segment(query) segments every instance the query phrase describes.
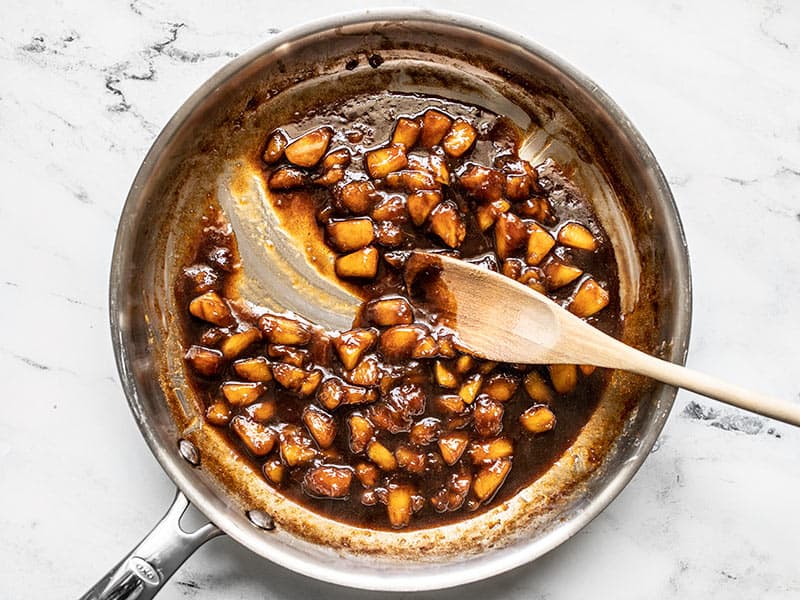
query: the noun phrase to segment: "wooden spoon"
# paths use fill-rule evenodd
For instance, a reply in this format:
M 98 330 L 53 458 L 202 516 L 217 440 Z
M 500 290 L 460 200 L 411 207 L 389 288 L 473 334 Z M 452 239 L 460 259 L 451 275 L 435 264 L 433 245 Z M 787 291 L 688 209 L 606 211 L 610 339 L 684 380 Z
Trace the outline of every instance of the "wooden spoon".
M 513 363 L 544 364 L 583 364 L 627 370 L 722 401 L 731 405 L 800 427 L 800 405 L 746 390 L 715 378 L 651 356 L 633 348 L 601 332 L 543 295 L 507 277 L 460 260 L 440 255 L 424 255 L 426 263 L 439 269 L 439 293 L 427 299 L 455 332 L 461 345 L 471 353 L 489 360 Z

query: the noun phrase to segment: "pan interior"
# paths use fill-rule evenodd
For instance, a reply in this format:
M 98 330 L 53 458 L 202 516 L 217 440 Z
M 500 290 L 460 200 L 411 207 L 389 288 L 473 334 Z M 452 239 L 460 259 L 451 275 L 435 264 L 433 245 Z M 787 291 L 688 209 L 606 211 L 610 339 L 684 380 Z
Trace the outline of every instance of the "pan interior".
M 601 93 L 541 51 L 528 50 L 517 42 L 432 16 L 389 20 L 351 19 L 292 33 L 236 60 L 190 98 L 158 139 L 135 181 L 120 226 L 112 276 L 112 306 L 119 366 L 134 413 L 156 457 L 191 500 L 228 534 L 260 554 L 297 571 L 341 584 L 376 589 L 427 589 L 464 583 L 523 564 L 564 541 L 605 506 L 630 478 L 654 442 L 673 400 L 674 391 L 616 372 L 595 413 L 571 448 L 539 479 L 509 501 L 474 518 L 438 528 L 407 532 L 375 532 L 327 520 L 273 493 L 258 474 L 231 453 L 222 435 L 204 423 L 199 403 L 185 381 L 179 324 L 172 286 L 191 249 L 203 209 L 216 198 L 219 181 L 234 169 L 242 177 L 259 177 L 257 156 L 265 133 L 288 122 L 297 122 L 341 98 L 386 92 L 437 95 L 474 104 L 510 118 L 530 137 L 523 156 L 537 163 L 540 157 L 554 157 L 589 196 L 615 248 L 624 318 L 622 340 L 671 360 L 682 360 L 687 338 L 688 280 L 679 227 L 670 195 L 648 150 Z M 279 307 L 294 308 L 283 292 L 296 267 L 277 262 L 266 266 L 274 276 L 262 291 Z M 194 470 L 177 456 L 177 439 L 189 439 L 201 450 L 202 466 Z M 279 526 L 273 533 L 255 529 L 244 516 L 251 508 L 270 512 Z M 304 317 L 325 322 L 327 307 L 314 314 L 313 291 L 305 291 Z M 367 107 L 353 106 L 354 115 Z

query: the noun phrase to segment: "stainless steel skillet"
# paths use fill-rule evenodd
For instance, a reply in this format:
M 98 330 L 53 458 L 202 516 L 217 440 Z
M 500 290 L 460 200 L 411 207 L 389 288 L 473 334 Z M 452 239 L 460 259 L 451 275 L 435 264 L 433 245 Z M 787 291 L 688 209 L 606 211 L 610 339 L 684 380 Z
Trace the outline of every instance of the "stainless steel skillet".
M 530 561 L 562 543 L 597 515 L 626 485 L 650 451 L 672 406 L 675 390 L 616 372 L 594 416 L 560 463 L 504 505 L 456 525 L 409 533 L 371 532 L 329 521 L 269 492 L 255 474 L 226 454 L 224 444 L 203 422 L 184 375 L 172 282 L 178 275 L 203 204 L 214 199 L 220 174 L 233 164 L 244 168 L 260 135 L 299 112 L 324 105 L 333 97 L 389 90 L 408 93 L 422 91 L 465 100 L 506 115 L 533 133 L 528 154 L 556 157 L 592 197 L 599 216 L 612 239 L 620 272 L 625 341 L 675 362 L 682 362 L 687 348 L 690 317 L 690 280 L 687 253 L 674 201 L 653 155 L 623 113 L 595 84 L 556 57 L 527 40 L 465 17 L 424 11 L 392 10 L 337 17 L 289 31 L 235 59 L 204 84 L 177 112 L 154 143 L 134 181 L 119 223 L 110 282 L 111 327 L 120 378 L 135 419 L 152 452 L 179 489 L 174 505 L 146 538 L 84 598 L 150 598 L 197 546 L 223 532 L 260 555 L 297 572 L 341 585 L 376 590 L 417 590 L 443 588 L 489 577 Z M 178 521 L 189 500 L 212 522 L 191 535 L 181 531 Z M 283 285 L 275 264 L 275 287 Z M 306 297 L 307 313 L 314 303 Z

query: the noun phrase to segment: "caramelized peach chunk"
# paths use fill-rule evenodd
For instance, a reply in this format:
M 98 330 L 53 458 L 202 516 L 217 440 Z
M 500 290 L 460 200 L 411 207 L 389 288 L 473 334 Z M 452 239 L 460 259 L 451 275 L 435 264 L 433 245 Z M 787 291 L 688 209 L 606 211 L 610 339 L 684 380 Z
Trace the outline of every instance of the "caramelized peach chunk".
M 217 401 L 207 407 L 205 414 L 206 420 L 212 424 L 218 426 L 223 426 L 228 424 L 231 418 L 231 411 L 229 406 L 225 402 Z
M 504 178 L 500 172 L 494 169 L 472 164 L 468 166 L 464 172 L 459 176 L 459 182 L 469 194 L 480 200 L 484 200 L 490 202 L 501 200 L 504 187 Z
M 401 195 L 396 194 L 386 196 L 377 202 L 370 213 L 371 217 L 376 221 L 385 221 L 398 222 L 406 220 L 406 199 Z
M 488 378 L 483 385 L 482 392 L 489 396 L 493 400 L 500 402 L 505 402 L 511 399 L 519 384 L 518 379 L 511 375 L 505 374 L 495 374 Z
M 412 497 L 414 494 L 414 488 L 408 485 L 394 485 L 389 488 L 387 496 L 387 508 L 389 520 L 393 528 L 401 528 L 407 526 L 414 511 Z
M 532 218 L 540 223 L 549 225 L 554 223 L 556 219 L 553 214 L 553 209 L 546 198 L 530 198 L 516 205 L 516 212 L 522 216 Z
M 365 214 L 371 209 L 373 205 L 380 197 L 371 181 L 353 181 L 343 186 L 340 191 L 339 196 L 341 202 L 344 207 L 351 212 L 358 215 Z
M 570 364 L 555 364 L 547 366 L 553 386 L 558 393 L 567 393 L 573 391 L 577 384 L 577 369 L 576 365 Z
M 260 423 L 255 422 L 242 416 L 238 416 L 233 419 L 231 426 L 251 453 L 256 456 L 264 456 L 270 452 L 275 444 L 277 436 L 275 432 L 270 428 Z
M 419 121 L 412 119 L 401 117 L 397 122 L 391 140 L 391 145 L 402 145 L 408 150 L 416 144 L 421 129 L 421 125 Z
M 367 217 L 358 218 L 338 221 L 332 221 L 326 225 L 326 232 L 331 243 L 337 250 L 346 252 L 362 248 L 371 244 L 375 237 L 373 227 L 373 222 Z
M 504 409 L 502 404 L 489 398 L 488 396 L 482 395 L 476 400 L 473 416 L 475 430 L 481 437 L 486 437 L 498 435 L 502 431 L 503 421 Z
M 371 463 L 360 462 L 355 465 L 355 473 L 364 488 L 371 488 L 376 486 L 380 477 L 380 470 Z
M 425 170 L 419 170 L 405 169 L 400 171 L 390 173 L 386 175 L 386 183 L 389 188 L 403 190 L 407 192 L 415 192 L 423 190 L 437 190 L 441 185 L 436 179 L 433 173 Z
M 513 452 L 513 444 L 508 438 L 500 437 L 480 442 L 472 442 L 469 452 L 471 460 L 475 464 L 485 463 L 512 456 Z
M 420 138 L 420 144 L 426 148 L 430 148 L 440 143 L 450 128 L 453 122 L 451 118 L 443 113 L 434 109 L 430 109 L 425 112 L 422 119 L 422 130 Z
M 556 418 L 552 411 L 545 405 L 535 405 L 524 411 L 520 417 L 520 422 L 527 431 L 534 433 L 542 433 L 550 430 L 554 428 L 556 424 Z
M 340 277 L 347 277 L 367 279 L 375 276 L 377 272 L 379 255 L 378 250 L 371 246 L 364 248 L 337 258 L 335 262 L 335 268 L 336 274 Z
M 596 369 L 596 366 L 592 365 L 579 365 L 579 369 L 583 375 L 587 377 L 591 375 Z
M 218 350 L 196 345 L 192 345 L 184 356 L 185 360 L 189 363 L 195 372 L 208 377 L 213 376 L 219 373 L 221 369 L 223 361 L 223 354 Z
M 428 331 L 420 325 L 414 324 L 393 326 L 383 332 L 380 337 L 380 349 L 385 359 L 394 362 L 405 359 L 410 358 L 418 344 L 428 336 Z
M 441 425 L 439 420 L 433 417 L 428 417 L 414 424 L 409 433 L 409 438 L 412 443 L 419 446 L 426 446 L 437 440 L 441 430 Z
M 408 324 L 412 323 L 414 319 L 413 311 L 409 301 L 402 297 L 388 297 L 373 300 L 368 302 L 364 310 L 364 316 L 369 322 L 382 327 L 395 325 Z
M 545 230 L 536 224 L 532 224 L 527 246 L 526 262 L 530 265 L 538 265 L 555 245 L 555 241 L 551 235 Z
M 309 361 L 309 352 L 307 349 L 281 344 L 269 344 L 267 351 L 269 357 L 273 358 L 296 367 L 303 367 Z
M 475 399 L 481 387 L 483 379 L 481 374 L 476 373 L 467 379 L 461 386 L 458 393 L 462 400 L 467 404 L 471 404 Z
M 445 152 L 449 155 L 456 158 L 460 157 L 467 152 L 474 142 L 477 136 L 476 130 L 466 121 L 460 118 L 455 121 L 442 142 L 442 146 Z
M 365 404 L 373 402 L 377 399 L 377 392 L 373 389 L 368 389 L 363 387 L 347 384 L 336 378 L 331 378 L 324 381 L 320 387 L 317 398 L 322 406 L 329 410 L 333 410 L 340 405 L 352 405 Z
M 333 344 L 345 369 L 352 369 L 357 365 L 364 353 L 374 345 L 377 340 L 377 332 L 373 329 L 353 329 L 341 333 L 333 340 Z
M 262 158 L 265 163 L 270 164 L 274 163 L 281 159 L 287 144 L 287 139 L 284 133 L 280 130 L 277 130 L 271 134 L 266 143 Z
M 552 290 L 558 289 L 576 280 L 583 272 L 581 269 L 561 262 L 557 260 L 550 260 L 543 268 L 547 283 L 548 288 Z
M 329 448 L 333 443 L 335 439 L 337 430 L 335 419 L 330 414 L 313 406 L 307 406 L 304 410 L 301 418 L 314 439 L 321 448 Z
M 604 289 L 592 278 L 588 278 L 582 282 L 569 305 L 568 308 L 572 313 L 579 317 L 585 318 L 593 315 L 607 306 L 610 298 L 608 292 Z
M 457 248 L 462 244 L 466 236 L 466 225 L 463 217 L 454 203 L 448 200 L 440 203 L 432 209 L 429 217 L 430 227 L 431 231 L 439 237 L 444 243 L 452 248 Z
M 505 480 L 511 468 L 511 458 L 504 458 L 482 467 L 475 476 L 472 483 L 473 494 L 480 503 L 490 501 Z
M 455 511 L 459 509 L 463 504 L 469 491 L 472 480 L 472 474 L 468 469 L 462 468 L 451 474 L 446 485 L 438 490 L 431 498 L 431 504 L 437 512 Z
M 303 489 L 312 496 L 318 497 L 343 498 L 349 495 L 353 472 L 350 468 L 346 467 L 328 465 L 324 465 L 308 470 L 303 479 Z
M 413 474 L 419 475 L 425 472 L 427 462 L 425 453 L 419 451 L 404 445 L 400 445 L 395 451 L 395 456 L 399 468 L 403 469 Z
M 367 444 L 367 456 L 381 469 L 385 471 L 394 471 L 397 467 L 397 462 L 392 452 L 382 444 L 376 440 L 373 440 Z
M 437 360 L 434 366 L 434 377 L 437 384 L 442 387 L 452 389 L 458 388 L 459 384 L 457 377 L 451 369 L 441 361 Z
M 243 359 L 237 361 L 233 364 L 233 368 L 238 377 L 250 382 L 268 382 L 272 380 L 272 372 L 269 362 L 263 357 L 257 357 L 253 358 Z
M 341 375 L 350 383 L 359 386 L 374 386 L 378 384 L 382 371 L 380 366 L 376 357 L 372 356 L 368 356 L 360 361 L 354 369 L 345 372 Z
M 268 182 L 268 188 L 275 190 L 284 190 L 301 187 L 306 183 L 306 176 L 304 172 L 295 168 L 286 166 L 276 169 L 271 175 Z
M 268 480 L 277 485 L 281 483 L 285 476 L 285 468 L 281 461 L 278 457 L 272 457 L 265 462 L 262 469 L 264 474 Z
M 455 415 L 461 414 L 465 412 L 467 406 L 460 396 L 455 394 L 441 394 L 434 397 L 434 404 L 438 411 L 446 414 Z
M 524 380 L 524 387 L 530 398 L 539 403 L 546 404 L 550 404 L 553 399 L 553 391 L 540 374 L 536 371 L 530 371 L 526 376 Z
M 427 220 L 432 210 L 442 201 L 442 196 L 440 191 L 432 190 L 425 190 L 412 193 L 407 200 L 407 208 L 412 221 L 416 226 L 420 226 Z
M 290 162 L 301 167 L 313 167 L 318 163 L 327 150 L 332 134 L 332 130 L 327 127 L 322 127 L 305 134 L 287 146 L 285 150 L 286 159 Z
M 304 346 L 311 340 L 312 334 L 311 328 L 297 320 L 281 316 L 269 314 L 265 314 L 259 320 L 259 326 L 265 338 L 272 344 L 281 344 L 295 346 Z
M 374 428 L 370 421 L 359 413 L 352 413 L 348 418 L 348 423 L 350 435 L 349 438 L 349 445 L 352 452 L 357 453 L 363 452 L 374 435 Z
M 245 406 L 254 402 L 263 394 L 264 388 L 261 383 L 243 382 L 234 382 L 231 381 L 222 383 L 221 390 L 224 396 L 229 403 L 234 406 Z
M 597 242 L 589 230 L 584 226 L 574 222 L 570 222 L 561 227 L 558 233 L 558 241 L 562 244 L 575 248 L 589 251 L 593 251 L 597 249 Z
M 343 169 L 349 165 L 351 161 L 351 152 L 346 148 L 341 148 L 331 152 L 325 156 L 322 162 L 322 168 L 327 171 L 333 169 Z
M 380 148 L 367 153 L 366 158 L 367 168 L 371 177 L 376 179 L 386 177 L 389 173 L 400 170 L 406 167 L 408 163 L 405 147 L 401 145 L 391 145 L 386 147 Z
M 222 298 L 213 290 L 193 299 L 189 305 L 189 312 L 195 317 L 222 327 L 228 327 L 236 323 L 230 310 Z
M 293 467 L 307 463 L 316 457 L 317 451 L 313 446 L 313 442 L 305 435 L 299 427 L 292 425 L 284 427 L 280 434 L 280 452 L 284 463 L 290 467 Z
M 477 223 L 481 231 L 485 231 L 494 225 L 499 215 L 508 212 L 511 206 L 508 201 L 501 199 L 485 204 L 479 205 L 475 211 L 475 215 Z
M 528 235 L 527 227 L 524 222 L 515 215 L 508 213 L 503 213 L 498 215 L 494 230 L 495 248 L 498 258 L 505 259 L 526 243 Z
M 446 464 L 452 466 L 461 458 L 469 442 L 469 434 L 463 431 L 454 431 L 439 436 L 438 444 L 441 455 Z
M 277 411 L 277 405 L 275 399 L 272 398 L 261 402 L 257 402 L 247 407 L 244 412 L 246 413 L 248 417 L 257 422 L 265 423 L 271 420 L 275 415 Z
M 244 352 L 250 346 L 261 339 L 261 334 L 258 329 L 252 328 L 241 332 L 236 333 L 226 338 L 221 344 L 220 349 L 226 359 L 230 360 L 234 359 Z

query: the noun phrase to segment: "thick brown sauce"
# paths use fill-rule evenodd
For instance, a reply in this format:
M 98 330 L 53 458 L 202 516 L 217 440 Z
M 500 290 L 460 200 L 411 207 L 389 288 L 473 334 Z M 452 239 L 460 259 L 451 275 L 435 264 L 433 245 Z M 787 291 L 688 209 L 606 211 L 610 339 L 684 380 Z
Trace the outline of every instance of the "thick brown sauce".
M 381 489 L 388 484 L 411 484 L 424 502 L 411 519 L 409 528 L 424 528 L 463 519 L 508 499 L 543 473 L 570 446 L 593 412 L 607 382 L 607 372 L 598 370 L 587 376 L 580 374 L 578 384 L 572 392 L 557 394 L 550 406 L 558 421 L 554 429 L 533 435 L 520 425 L 520 415 L 533 404 L 521 383 L 512 399 L 503 403 L 502 436 L 513 440 L 513 466 L 498 492 L 484 503 L 466 502 L 459 511 L 437 512 L 430 500 L 455 471 L 470 462 L 467 453 L 450 468 L 437 455 L 436 442 L 421 448 L 428 456 L 426 471 L 417 476 L 400 469 L 382 475 Z M 475 126 L 479 136 L 471 150 L 458 160 L 448 159 L 452 178 L 464 162 L 491 166 L 514 157 L 519 135 L 506 120 L 475 107 L 426 97 L 387 95 L 383 97 L 355 98 L 287 126 L 285 130 L 292 138 L 322 125 L 334 128 L 329 151 L 347 147 L 353 157 L 344 180 L 366 179 L 363 155 L 389 138 L 397 116 L 418 117 L 422 106 L 432 106 L 455 118 L 462 116 Z M 599 244 L 593 253 L 557 244 L 550 254 L 589 273 L 609 294 L 609 306 L 587 320 L 612 335 L 619 334 L 620 324 L 616 266 L 610 242 L 594 216 L 590 203 L 568 184 L 568 178 L 550 163 L 537 166 L 540 188 L 537 194 L 548 199 L 554 214 L 549 223 L 539 223 L 555 236 L 559 226 L 570 220 L 585 224 Z M 235 241 L 216 205 L 208 205 L 192 266 L 186 266 L 187 277 L 175 283 L 179 305 L 187 306 L 194 296 L 213 289 L 224 295 L 225 285 L 237 268 Z M 309 465 L 286 469 L 286 476 L 277 489 L 289 498 L 333 519 L 373 529 L 390 529 L 385 506 L 379 501 L 369 506 L 361 502 L 365 489 L 355 476 L 345 499 L 315 498 L 304 492 L 302 482 Z M 445 187 L 444 193 L 466 217 L 466 235 L 456 254 L 499 271 L 502 267 L 495 254 L 491 228 L 482 233 L 475 219 L 476 200 L 455 183 Z M 298 213 L 324 213 L 334 197 L 327 188 L 305 186 L 299 189 L 273 191 L 274 207 L 290 231 Z M 433 359 L 408 360 L 402 365 L 387 364 L 376 345 L 368 354 L 376 356 L 387 371 L 411 377 L 428 398 L 424 413 L 413 417 L 414 423 L 431 416 L 445 423 L 449 417 L 438 410 L 431 398 L 443 392 L 456 393 L 436 386 L 432 373 Z M 314 396 L 302 398 L 272 381 L 266 384 L 261 400 L 275 398 L 277 411 L 269 422 L 276 431 L 288 424 L 303 428 L 302 411 L 309 405 L 319 405 Z M 339 428 L 331 447 L 311 464 L 351 465 L 366 460 L 363 453 L 351 452 L 346 417 L 353 412 L 366 414 L 367 406 L 340 406 L 332 412 Z M 194 344 L 215 348 L 231 333 L 257 323 L 253 315 L 236 314 L 238 323 L 228 328 L 215 326 L 187 315 L 184 324 L 186 349 Z M 408 297 L 402 266 L 394 267 L 382 258 L 375 279 L 365 283 L 354 279 L 347 282 L 367 300 L 390 294 Z M 418 249 L 453 252 L 440 238 L 409 222 L 401 223 L 404 241 L 395 248 L 381 248 L 381 254 Z M 221 382 L 242 380 L 232 371 L 231 362 L 227 360 L 219 373 L 209 378 L 195 372 L 189 381 L 207 406 L 224 401 L 220 391 Z M 343 368 L 325 340 L 331 336 L 316 330 L 310 347 L 314 364 L 322 368 L 326 379 Z M 531 369 L 538 372 L 544 381 L 550 381 L 546 366 L 499 365 L 492 373 L 508 374 L 520 382 Z M 255 457 L 228 426 L 231 444 L 258 467 L 278 454 L 277 448 L 265 457 Z M 393 433 L 377 431 L 375 438 L 389 449 L 410 444 L 408 432 Z M 567 304 L 580 280 L 548 293 L 554 300 Z M 264 340 L 252 344 L 236 358 L 267 356 L 267 344 Z M 383 189 L 377 185 L 381 197 L 404 193 Z M 265 167 L 265 179 L 270 175 L 283 162 Z M 245 413 L 246 408 L 231 408 L 230 417 Z M 360 315 L 353 326 L 369 326 Z M 322 249 L 308 247 L 309 259 Z M 481 439 L 467 424 L 471 439 Z M 362 110 L 365 103 L 377 108 L 372 111 Z M 420 311 L 417 320 L 430 319 Z M 354 123 L 351 112 L 360 118 Z

